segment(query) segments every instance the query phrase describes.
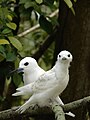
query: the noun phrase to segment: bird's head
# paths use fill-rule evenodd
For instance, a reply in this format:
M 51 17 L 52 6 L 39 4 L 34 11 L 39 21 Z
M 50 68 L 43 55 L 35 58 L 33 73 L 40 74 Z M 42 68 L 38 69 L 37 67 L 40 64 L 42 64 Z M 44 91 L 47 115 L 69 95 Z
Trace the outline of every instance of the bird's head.
M 61 51 L 58 55 L 57 60 L 58 58 L 58 61 L 66 63 L 68 63 L 72 62 L 73 57 L 71 53 L 68 51 L 65 50 Z
M 25 58 L 21 60 L 19 64 L 19 68 L 18 68 L 10 73 L 16 72 L 20 73 L 20 72 L 24 73 L 28 73 L 33 72 L 33 70 L 36 66 L 37 68 L 37 62 L 34 58 L 30 57 L 25 57 Z

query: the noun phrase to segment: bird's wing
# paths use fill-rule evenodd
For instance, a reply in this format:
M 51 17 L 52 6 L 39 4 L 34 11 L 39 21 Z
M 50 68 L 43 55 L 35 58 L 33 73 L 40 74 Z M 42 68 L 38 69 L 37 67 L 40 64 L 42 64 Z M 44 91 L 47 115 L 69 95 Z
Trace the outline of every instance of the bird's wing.
M 18 91 L 16 93 L 12 94 L 12 96 L 16 96 L 25 95 L 32 95 L 33 91 L 32 92 L 32 87 L 33 83 L 29 84 L 18 88 L 16 90 Z
M 32 86 L 33 91 L 38 93 L 52 88 L 56 85 L 57 85 L 56 82 L 57 82 L 55 72 L 51 70 L 44 73 L 44 74 L 40 76 L 40 77 Z
M 27 94 L 32 95 L 34 93 L 39 93 L 47 91 L 49 89 L 51 89 L 57 85 L 57 81 L 56 78 L 55 73 L 56 72 L 52 71 L 52 69 L 49 71 L 48 71 L 41 75 L 37 81 L 34 81 L 34 82 L 24 86 L 16 89 L 18 91 L 12 95 L 14 96 L 25 95 Z
M 30 90 L 33 83 L 33 82 L 29 84 L 18 88 L 16 89 L 17 91 Z

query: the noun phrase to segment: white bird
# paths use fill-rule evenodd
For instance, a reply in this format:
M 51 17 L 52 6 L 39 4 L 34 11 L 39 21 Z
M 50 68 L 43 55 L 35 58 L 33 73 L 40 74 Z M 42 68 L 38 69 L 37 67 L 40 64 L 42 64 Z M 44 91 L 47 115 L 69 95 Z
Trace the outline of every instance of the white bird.
M 19 69 L 17 70 L 23 70 L 24 74 L 23 73 L 24 84 L 28 84 L 28 85 L 18 88 L 18 92 L 13 94 L 13 96 L 24 95 L 28 94 L 31 95 L 30 99 L 23 105 L 21 106 L 19 110 L 22 112 L 24 112 L 30 105 L 34 104 L 38 104 L 40 106 L 45 106 L 51 100 L 55 100 L 59 102 L 59 103 L 63 105 L 63 103 L 59 97 L 58 95 L 65 89 L 68 83 L 69 79 L 68 69 L 71 61 L 72 61 L 72 56 L 70 52 L 66 51 L 63 51 L 59 53 L 56 64 L 55 65 L 52 69 L 46 72 L 38 66 L 38 65 L 35 59 L 30 57 L 27 57 L 22 60 L 21 61 L 19 65 Z M 34 81 L 36 82 L 33 82 Z M 32 84 L 29 84 L 30 83 Z
M 39 77 L 46 72 L 47 71 L 45 71 L 40 67 L 39 66 L 37 62 L 34 58 L 30 57 L 25 57 L 25 58 L 21 60 L 19 64 L 19 68 L 13 71 L 12 72 L 12 73 L 16 71 L 19 72 L 23 72 L 23 77 L 24 85 L 30 84 L 31 83 L 37 80 L 38 80 Z M 59 95 L 56 99 L 56 100 L 60 105 L 64 105 L 64 104 L 60 98 L 59 99 Z M 15 96 L 21 95 L 21 92 L 18 92 L 14 94 L 12 95 Z M 24 93 L 23 91 L 23 95 L 26 95 Z
M 30 84 L 31 83 L 37 80 L 38 80 L 38 79 L 41 75 L 45 73 L 45 71 L 40 67 L 39 66 L 37 62 L 34 58 L 30 57 L 25 57 L 25 58 L 21 60 L 19 64 L 19 68 L 17 69 L 20 73 L 20 69 L 22 73 L 23 72 L 24 72 L 23 77 L 24 85 Z

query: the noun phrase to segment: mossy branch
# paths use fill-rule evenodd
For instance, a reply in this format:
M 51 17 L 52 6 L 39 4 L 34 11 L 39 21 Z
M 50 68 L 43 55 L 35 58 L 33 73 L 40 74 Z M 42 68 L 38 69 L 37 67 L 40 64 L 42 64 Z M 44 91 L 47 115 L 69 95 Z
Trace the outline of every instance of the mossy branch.
M 78 108 L 82 106 L 85 107 L 89 102 L 90 104 L 90 96 L 89 96 L 87 97 L 86 97 L 82 99 L 76 101 L 66 104 L 63 106 L 62 107 L 65 112 L 68 111 L 70 111 L 74 109 Z M 43 114 L 41 115 L 53 114 L 54 111 L 55 113 L 54 109 L 52 113 L 52 110 L 50 108 L 44 107 L 46 108 L 35 108 L 33 109 L 31 108 L 21 115 L 24 116 L 32 116 L 30 117 L 34 116 L 33 117 L 38 115 Z M 20 107 L 16 107 L 8 110 L 2 111 L 0 113 L 0 120 L 6 120 L 10 118 L 15 118 L 16 116 L 20 116 L 20 114 L 16 112 L 15 111 Z

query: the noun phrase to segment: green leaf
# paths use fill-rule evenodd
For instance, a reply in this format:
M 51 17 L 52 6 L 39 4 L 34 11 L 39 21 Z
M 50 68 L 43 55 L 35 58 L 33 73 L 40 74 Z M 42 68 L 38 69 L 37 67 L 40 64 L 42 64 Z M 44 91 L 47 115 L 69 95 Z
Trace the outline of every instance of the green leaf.
M 12 16 L 8 14 L 7 17 L 11 22 L 12 20 Z
M 44 2 L 48 5 L 53 5 L 54 4 L 54 0 L 44 0 Z
M 16 59 L 16 55 L 13 53 L 7 53 L 6 60 L 7 61 L 14 61 Z
M 11 44 L 17 49 L 20 51 L 22 50 L 22 45 L 19 40 L 14 37 L 8 37 L 8 39 L 9 39 Z
M 75 11 L 73 7 L 70 8 L 73 14 L 75 15 Z
M 70 9 L 71 7 L 72 9 L 73 4 L 72 4 L 71 0 L 64 0 L 64 1 Z
M 5 48 L 4 47 L 0 45 L 0 52 L 3 52 L 1 53 L 5 52 Z
M 43 1 L 44 0 L 34 0 L 39 4 L 41 4 Z
M 46 19 L 42 14 L 39 19 L 39 23 L 42 29 L 43 29 L 49 34 L 52 32 L 53 28 L 52 23 Z
M 2 32 L 3 34 L 7 34 L 11 32 L 12 31 L 8 28 L 5 28 Z
M 25 3 L 28 1 L 26 0 L 20 0 L 19 4 L 20 2 L 20 4 Z
M 20 62 L 20 58 L 16 57 L 14 64 L 15 64 L 15 68 L 18 68 Z
M 0 52 L 2 57 L 6 58 L 5 48 L 4 47 L 0 45 Z
M 35 8 L 38 7 L 41 8 L 35 3 L 37 2 L 33 2 L 27 1 L 24 6 L 26 9 L 31 7 Z
M 11 44 L 5 39 L 0 39 L 0 45 L 7 44 Z
M 74 2 L 77 2 L 77 0 L 74 0 Z
M 18 74 L 14 74 L 13 77 L 13 81 L 17 88 L 21 83 L 22 81 L 22 76 L 21 76 Z
M 0 62 L 3 61 L 6 57 L 6 55 L 4 47 L 0 45 Z
M 5 56 L 4 55 L 0 53 L 0 62 L 4 60 L 5 58 Z
M 16 25 L 15 23 L 11 22 L 5 24 L 7 25 L 7 26 L 12 29 L 15 30 L 17 26 Z

